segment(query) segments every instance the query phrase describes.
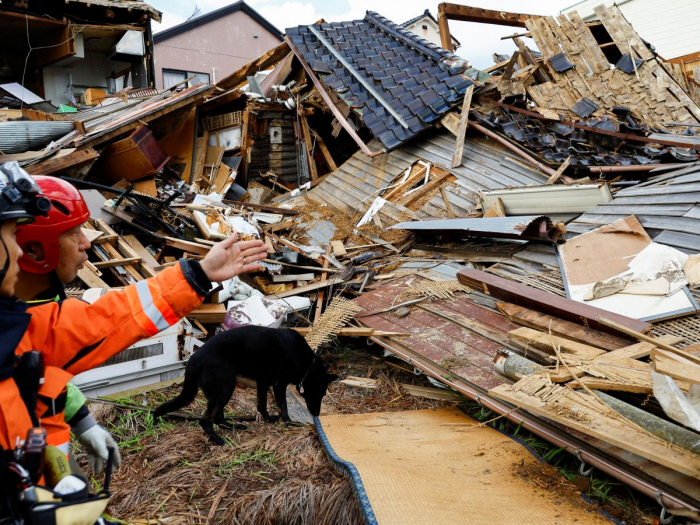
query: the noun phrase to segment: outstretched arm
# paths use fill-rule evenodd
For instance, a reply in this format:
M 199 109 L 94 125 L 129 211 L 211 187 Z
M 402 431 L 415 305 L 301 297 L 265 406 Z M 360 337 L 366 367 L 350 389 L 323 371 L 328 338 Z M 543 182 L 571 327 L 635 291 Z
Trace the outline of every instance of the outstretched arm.
M 47 366 L 58 366 L 73 374 L 77 374 L 100 365 L 112 356 L 142 339 L 152 336 L 174 324 L 199 305 L 211 288 L 211 281 L 222 281 L 244 272 L 260 270 L 259 260 L 265 258 L 266 246 L 260 240 L 236 243 L 235 234 L 226 240 L 216 244 L 202 262 L 182 259 L 179 265 L 167 268 L 153 278 L 138 282 L 119 292 L 108 292 L 91 305 L 79 300 L 69 299 L 60 303 L 52 303 L 32 308 L 30 327 L 20 345 L 20 352 L 35 349 L 43 350 Z

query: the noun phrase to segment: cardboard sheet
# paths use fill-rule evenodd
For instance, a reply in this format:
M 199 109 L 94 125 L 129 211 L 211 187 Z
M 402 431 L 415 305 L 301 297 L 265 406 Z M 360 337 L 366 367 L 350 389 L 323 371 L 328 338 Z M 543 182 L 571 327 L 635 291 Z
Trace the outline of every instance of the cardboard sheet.
M 605 310 L 636 319 L 648 321 L 665 319 L 695 313 L 697 306 L 687 290 L 688 282 L 682 270 L 689 256 L 673 248 L 653 242 L 635 217 L 630 216 L 577 237 L 558 248 L 562 273 L 569 298 Z

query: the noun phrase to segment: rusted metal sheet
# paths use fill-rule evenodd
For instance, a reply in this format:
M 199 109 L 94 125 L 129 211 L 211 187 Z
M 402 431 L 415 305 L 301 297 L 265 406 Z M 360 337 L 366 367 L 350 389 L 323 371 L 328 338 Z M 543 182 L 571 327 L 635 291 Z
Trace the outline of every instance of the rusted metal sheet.
M 503 316 L 475 305 L 466 295 L 459 294 L 455 300 L 430 301 L 424 304 L 431 310 L 414 307 L 408 316 L 399 319 L 390 312 L 360 318 L 362 323 L 377 329 L 401 331 L 412 335 L 401 338 L 400 344 L 423 356 L 442 368 L 449 374 L 455 374 L 485 389 L 510 381 L 496 372 L 493 366 L 493 358 L 502 346 L 499 341 L 507 342 L 507 331 L 517 327 Z M 369 312 L 383 309 L 392 305 L 399 295 L 409 289 L 412 278 L 408 277 L 403 280 L 368 293 L 355 300 Z M 482 337 L 477 331 L 492 338 Z M 475 327 L 471 331 L 467 326 Z
M 440 235 L 447 235 L 456 234 L 483 237 L 505 238 L 535 240 L 553 242 L 557 241 L 561 233 L 553 224 L 551 219 L 546 216 L 522 216 L 520 217 L 501 217 L 454 219 L 405 222 L 394 225 L 391 229 L 402 229 L 417 232 L 428 232 Z

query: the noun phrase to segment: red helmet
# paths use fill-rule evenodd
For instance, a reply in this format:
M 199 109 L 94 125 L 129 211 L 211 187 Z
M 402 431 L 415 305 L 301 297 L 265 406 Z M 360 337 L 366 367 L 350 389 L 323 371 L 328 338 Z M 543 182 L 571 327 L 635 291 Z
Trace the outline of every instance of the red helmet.
M 44 253 L 44 259 L 40 261 L 35 260 L 25 254 L 19 259 L 19 265 L 22 270 L 32 273 L 41 274 L 49 273 L 57 268 L 60 256 L 58 240 L 60 234 L 87 221 L 90 214 L 87 206 L 80 192 L 68 182 L 56 177 L 44 176 L 33 176 L 44 195 L 52 204 L 47 217 L 39 216 L 33 223 L 19 228 L 16 235 L 17 243 L 21 246 L 28 242 L 37 242 L 42 245 Z

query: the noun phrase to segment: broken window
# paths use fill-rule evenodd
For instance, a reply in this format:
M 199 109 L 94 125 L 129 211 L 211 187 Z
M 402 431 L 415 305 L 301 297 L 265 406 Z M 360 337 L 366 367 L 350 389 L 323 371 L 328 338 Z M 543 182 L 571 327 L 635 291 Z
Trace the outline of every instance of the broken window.
M 168 89 L 177 84 L 193 76 L 188 83 L 187 88 L 198 83 L 209 83 L 210 79 L 210 75 L 207 73 L 202 73 L 168 69 L 163 69 L 163 85 L 164 89 Z

